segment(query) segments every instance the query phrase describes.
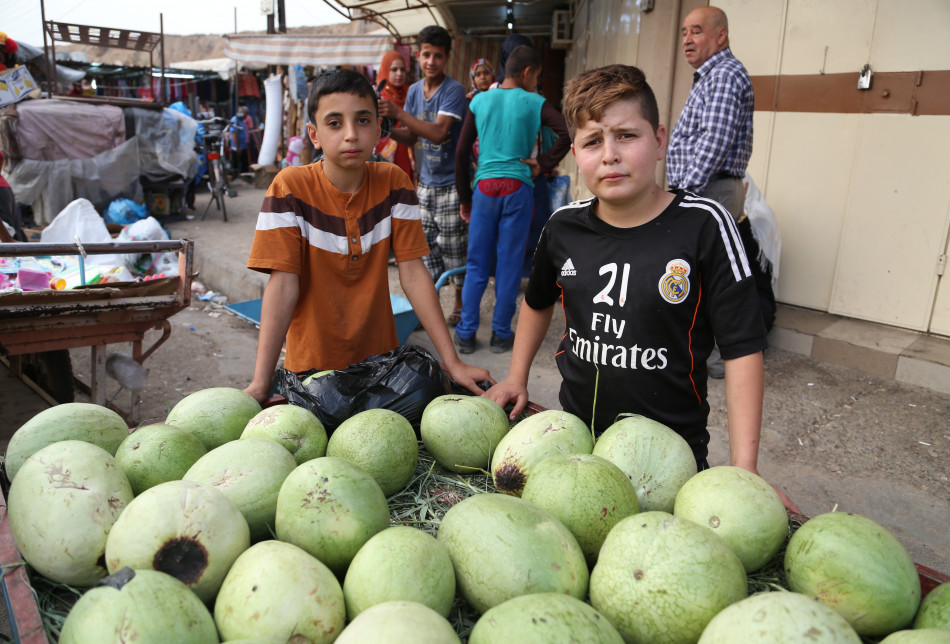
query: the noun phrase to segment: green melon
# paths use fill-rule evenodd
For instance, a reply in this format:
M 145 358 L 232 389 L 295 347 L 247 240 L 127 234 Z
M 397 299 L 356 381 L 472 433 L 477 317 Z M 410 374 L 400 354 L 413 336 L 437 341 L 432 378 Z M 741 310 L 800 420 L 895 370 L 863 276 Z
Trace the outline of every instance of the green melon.
M 163 644 L 170 641 L 179 644 L 217 644 L 219 640 L 214 621 L 208 609 L 197 596 L 176 578 L 158 571 L 123 568 L 83 594 L 67 614 L 59 639 L 59 644 L 101 644 L 105 642 L 134 642 L 138 644 Z
M 297 466 L 292 454 L 276 442 L 265 438 L 251 438 L 224 443 L 197 460 L 182 478 L 215 487 L 231 500 L 247 521 L 252 542 L 270 537 L 274 525 L 278 493 L 285 479 Z
M 424 604 L 408 601 L 391 601 L 373 606 L 363 612 L 347 626 L 337 640 L 337 644 L 364 644 L 382 642 L 389 644 L 460 644 L 460 639 L 449 622 L 442 616 Z
M 257 639 L 268 642 L 304 641 L 313 644 L 331 643 L 339 637 L 345 623 L 345 610 L 342 590 L 336 578 L 326 566 L 297 546 L 274 540 L 256 543 L 238 557 L 224 579 L 214 605 L 214 618 L 223 640 Z
M 327 456 L 308 461 L 300 465 L 286 478 L 278 496 L 276 515 L 276 531 L 278 539 L 297 545 L 325 564 L 339 577 L 343 577 L 351 561 L 359 550 L 371 537 L 389 526 L 390 518 L 386 498 L 375 479 L 362 468 L 345 459 Z
M 291 404 L 269 406 L 249 420 L 240 438 L 261 437 L 276 441 L 290 452 L 298 465 L 310 459 L 325 456 L 328 439 L 326 431 L 320 419 L 306 408 Z
M 138 428 L 120 444 L 115 454 L 116 460 L 128 479 L 136 496 L 157 484 L 173 480 L 180 480 L 192 465 L 201 457 L 206 454 L 207 450 L 198 438 L 182 428 L 163 424 L 154 424 Z
M 749 642 L 806 642 L 810 644 L 861 644 L 861 639 L 847 621 L 834 610 L 804 595 L 788 592 L 765 592 L 744 599 L 726 608 L 713 618 L 703 632 L 698 644 L 735 644 Z
M 810 519 L 793 534 L 786 549 L 784 564 L 790 589 L 815 598 L 838 611 L 860 635 L 870 637 L 882 636 L 907 626 L 914 617 L 920 604 L 921 590 L 919 576 L 910 555 L 893 535 L 871 519 L 856 514 L 829 512 Z
M 419 456 L 418 441 L 414 430 L 408 420 L 396 412 L 385 409 L 371 409 L 359 413 L 347 419 L 334 430 L 327 445 L 326 455 L 346 459 L 360 466 L 372 475 L 387 497 L 403 490 L 413 477 Z
M 603 542 L 613 526 L 621 520 L 638 512 L 639 508 L 636 492 L 628 478 L 617 466 L 603 458 L 589 454 L 561 455 L 550 457 L 534 466 L 530 477 L 525 485 L 522 498 L 540 507 L 562 522 L 576 538 L 590 567 L 594 564 Z
M 567 412 L 555 410 L 546 410 L 530 416 L 520 421 L 500 441 L 493 454 L 491 466 L 494 485 L 499 491 L 519 496 L 533 468 L 544 459 L 557 454 L 590 454 L 593 447 L 593 438 L 585 423 L 578 417 Z
M 40 574 L 58 583 L 84 587 L 91 585 L 108 574 L 101 561 L 108 536 L 124 509 L 133 499 L 132 488 L 112 455 L 100 447 L 84 441 L 64 440 L 39 449 L 24 462 L 9 491 L 7 510 L 11 530 L 22 557 Z
M 413 601 L 426 605 L 444 617 L 448 616 L 455 597 L 456 585 L 453 566 L 445 547 L 429 534 L 418 529 L 406 526 L 395 526 L 386 529 L 371 537 L 356 554 L 347 571 L 343 586 L 348 618 L 352 619 L 371 606 L 395 600 Z
M 778 494 L 770 484 L 760 477 L 742 468 L 730 466 L 716 466 L 698 473 L 683 485 L 676 497 L 673 514 L 711 529 L 725 541 L 740 559 L 747 572 L 759 570 L 775 556 L 784 544 L 788 533 L 788 515 Z
M 460 395 L 443 395 L 432 400 L 426 407 L 420 422 L 420 434 L 426 449 L 440 465 L 454 472 L 467 473 L 488 468 L 493 452 L 510 427 L 507 414 L 496 402 L 482 396 Z
M 936 628 L 950 631 L 950 582 L 945 582 L 932 589 L 922 601 L 914 622 L 914 629 L 927 628 Z
M 112 455 L 129 434 L 128 425 L 117 413 L 105 407 L 88 403 L 64 403 L 39 412 L 19 428 L 10 439 L 5 456 L 5 467 L 8 479 L 12 481 L 27 458 L 44 447 L 63 440 L 79 440 L 97 445 Z
M 261 411 L 261 406 L 252 396 L 238 389 L 225 387 L 217 387 L 197 391 L 186 396 L 173 407 L 166 418 L 166 424 L 182 427 L 191 432 L 210 450 L 232 440 L 238 440 L 249 421 Z
M 923 629 L 903 630 L 894 632 L 880 641 L 880 644 L 950 644 L 950 634 L 947 630 L 934 628 L 925 628 Z
M 182 581 L 206 603 L 212 600 L 234 560 L 250 545 L 248 525 L 242 514 L 224 494 L 214 487 L 190 481 L 170 481 L 150 488 L 129 503 L 109 533 L 105 550 L 105 560 L 111 574 L 127 566 L 135 570 L 152 569 L 167 573 Z
M 590 579 L 590 603 L 613 624 L 627 642 L 662 644 L 684 644 L 696 642 L 709 622 L 718 612 L 747 596 L 747 579 L 741 563 L 725 542 L 710 530 L 663 512 L 651 511 L 631 516 L 619 522 L 607 536 Z
M 636 489 L 641 512 L 657 510 L 669 513 L 673 511 L 676 495 L 683 484 L 697 473 L 696 460 L 691 449 L 684 439 L 665 425 L 641 416 L 629 416 L 615 422 L 599 438 L 595 444 L 592 453 L 611 461 L 627 474 Z
M 528 593 L 549 592 L 568 594 L 581 599 L 586 595 L 589 575 L 583 553 L 575 538 L 565 526 L 547 512 L 523 499 L 502 494 L 486 493 L 468 497 L 449 509 L 444 516 L 438 531 L 438 541 L 445 546 L 453 563 L 459 591 L 476 610 L 483 612 L 514 597 Z
M 553 593 L 534 593 L 513 598 L 490 609 L 477 620 L 467 644 L 496 644 L 502 642 L 511 642 L 519 644 L 549 644 L 553 642 L 569 642 L 573 644 L 623 644 L 623 639 L 607 619 L 586 603 L 572 596 Z

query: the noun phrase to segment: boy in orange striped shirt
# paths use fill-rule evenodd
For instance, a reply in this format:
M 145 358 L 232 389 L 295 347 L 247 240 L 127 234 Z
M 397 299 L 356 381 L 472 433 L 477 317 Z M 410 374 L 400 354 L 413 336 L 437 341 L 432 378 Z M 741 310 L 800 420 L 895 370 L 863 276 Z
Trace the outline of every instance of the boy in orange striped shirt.
M 428 253 L 416 196 L 410 179 L 394 164 L 367 162 L 380 136 L 376 94 L 367 79 L 354 71 L 342 70 L 322 74 L 311 86 L 307 131 L 315 147 L 324 151 L 323 159 L 317 163 L 283 169 L 272 182 L 263 203 L 247 267 L 270 274 L 263 298 L 258 350 L 253 379 L 245 391 L 260 401 L 267 397 L 284 338 L 288 347 L 283 367 L 292 371 L 339 369 L 399 346 L 388 291 L 388 259 L 391 250 L 397 261 L 400 284 L 454 381 L 475 393 L 481 393 L 475 382 L 492 379 L 486 370 L 462 363 L 455 351 L 432 280 L 421 259 Z

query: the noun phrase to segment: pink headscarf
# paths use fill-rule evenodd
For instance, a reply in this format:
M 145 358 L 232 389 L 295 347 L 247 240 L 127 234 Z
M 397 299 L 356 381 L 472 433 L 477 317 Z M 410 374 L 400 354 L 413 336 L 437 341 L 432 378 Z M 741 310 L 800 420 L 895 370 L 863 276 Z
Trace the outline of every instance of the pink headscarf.
M 470 69 L 470 76 L 473 82 L 474 80 L 476 71 L 478 66 L 485 66 L 488 71 L 490 76 L 494 76 L 494 70 L 492 66 L 487 59 L 483 58 L 478 58 L 472 65 Z

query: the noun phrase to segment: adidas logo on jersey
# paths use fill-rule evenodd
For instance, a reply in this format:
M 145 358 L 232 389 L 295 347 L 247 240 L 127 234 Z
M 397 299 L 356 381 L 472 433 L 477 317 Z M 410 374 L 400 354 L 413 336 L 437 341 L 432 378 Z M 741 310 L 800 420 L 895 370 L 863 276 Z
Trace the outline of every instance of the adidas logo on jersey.
M 562 277 L 569 276 L 576 276 L 577 272 L 573 264 L 572 259 L 568 258 L 562 267 L 560 274 Z

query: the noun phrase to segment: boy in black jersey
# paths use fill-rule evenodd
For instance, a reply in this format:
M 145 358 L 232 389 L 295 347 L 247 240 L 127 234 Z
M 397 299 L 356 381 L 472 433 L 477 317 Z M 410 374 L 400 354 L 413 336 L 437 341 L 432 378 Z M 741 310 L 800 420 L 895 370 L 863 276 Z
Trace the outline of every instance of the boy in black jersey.
M 732 464 L 756 472 L 763 395 L 765 332 L 748 263 L 732 216 L 718 203 L 684 191 L 666 192 L 655 180 L 656 163 L 664 159 L 667 133 L 659 123 L 656 99 L 640 69 L 618 64 L 584 72 L 566 84 L 563 106 L 579 171 L 594 198 L 558 209 L 543 230 L 520 312 L 509 375 L 485 395 L 503 405 L 514 400 L 513 420 L 528 401 L 527 384 L 529 369 L 551 322 L 555 304 L 561 296 L 566 328 L 556 358 L 563 380 L 559 396 L 563 408 L 587 421 L 599 435 L 623 412 L 640 414 L 670 426 L 690 444 L 701 470 L 705 468 L 709 440 L 706 359 L 717 339 L 726 365 L 726 395 Z M 792 502 L 782 494 L 786 506 L 797 511 Z

